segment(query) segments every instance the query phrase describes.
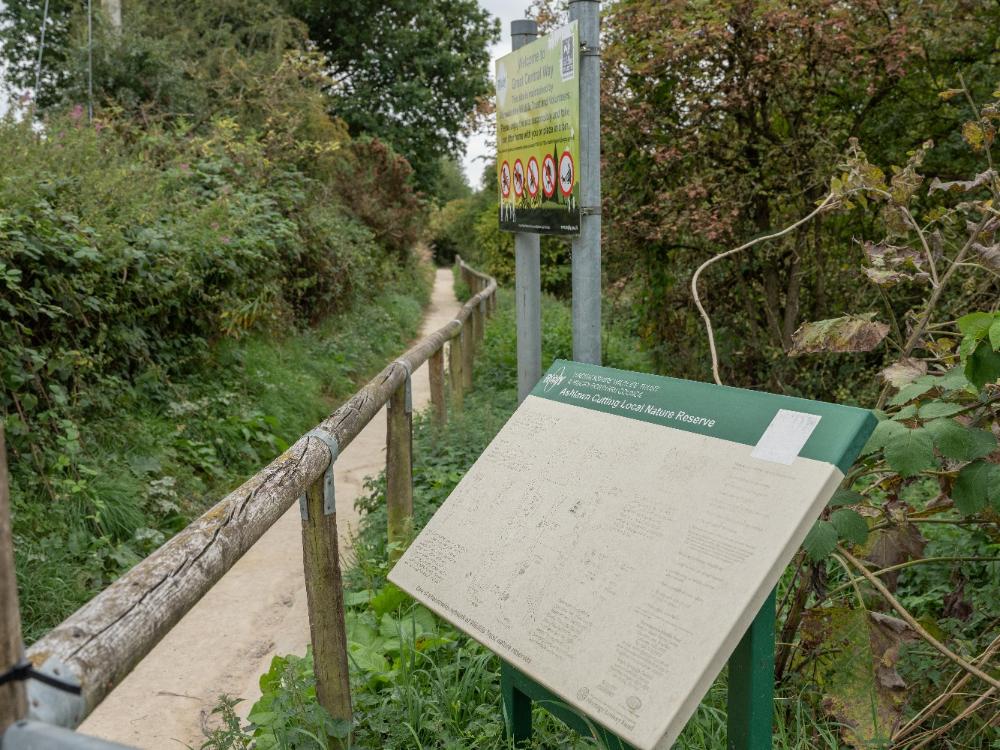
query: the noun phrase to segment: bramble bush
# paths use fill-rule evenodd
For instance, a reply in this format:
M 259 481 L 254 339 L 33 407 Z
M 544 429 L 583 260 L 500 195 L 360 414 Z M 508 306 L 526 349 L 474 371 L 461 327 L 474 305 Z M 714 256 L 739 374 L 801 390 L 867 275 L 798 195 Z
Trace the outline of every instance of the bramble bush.
M 872 240 L 858 241 L 857 277 L 877 291 L 877 304 L 838 317 L 802 324 L 791 337 L 788 355 L 804 359 L 819 355 L 884 353 L 880 382 L 867 385 L 880 422 L 820 520 L 813 527 L 786 579 L 779 619 L 778 679 L 819 689 L 824 699 L 816 708 L 840 724 L 843 742 L 852 747 L 917 748 L 944 746 L 987 747 L 997 719 L 985 698 L 1000 685 L 988 663 L 1000 644 L 997 634 L 1000 596 L 1000 420 L 1000 298 L 997 281 L 1000 264 L 1000 183 L 991 152 L 1000 115 L 1000 90 L 989 105 L 978 107 L 965 83 L 941 94 L 943 99 L 965 99 L 972 117 L 960 127 L 961 136 L 983 169 L 965 179 L 926 179 L 922 170 L 935 145 L 929 141 L 909 153 L 905 163 L 885 170 L 872 163 L 854 139 L 828 194 L 810 215 L 852 213 L 867 216 Z

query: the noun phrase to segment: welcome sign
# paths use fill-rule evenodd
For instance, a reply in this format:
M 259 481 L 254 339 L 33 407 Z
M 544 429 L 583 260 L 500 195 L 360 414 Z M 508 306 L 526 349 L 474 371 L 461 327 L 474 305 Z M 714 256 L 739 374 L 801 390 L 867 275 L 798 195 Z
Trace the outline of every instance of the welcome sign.
M 576 236 L 580 230 L 579 187 L 579 41 L 578 22 L 574 22 L 534 41 L 499 59 L 496 64 L 497 161 L 500 228 L 504 230 Z

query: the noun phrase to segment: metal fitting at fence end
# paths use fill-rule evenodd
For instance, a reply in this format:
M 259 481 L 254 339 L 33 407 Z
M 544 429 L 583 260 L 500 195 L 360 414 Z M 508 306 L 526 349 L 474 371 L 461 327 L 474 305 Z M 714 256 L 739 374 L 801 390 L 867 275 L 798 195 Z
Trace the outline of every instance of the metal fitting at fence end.
M 70 667 L 56 656 L 51 656 L 39 667 L 32 667 L 26 686 L 28 709 L 28 718 L 60 727 L 77 727 L 86 715 L 86 706 L 76 674 Z
M 330 462 L 324 473 L 324 484 L 323 488 L 324 498 L 324 515 L 328 516 L 336 514 L 334 475 L 334 465 L 339 455 L 339 444 L 335 436 L 319 427 L 307 433 L 304 437 L 308 440 L 310 437 L 318 439 L 326 445 L 330 454 Z M 301 519 L 305 521 L 309 520 L 307 494 L 303 493 L 299 499 Z

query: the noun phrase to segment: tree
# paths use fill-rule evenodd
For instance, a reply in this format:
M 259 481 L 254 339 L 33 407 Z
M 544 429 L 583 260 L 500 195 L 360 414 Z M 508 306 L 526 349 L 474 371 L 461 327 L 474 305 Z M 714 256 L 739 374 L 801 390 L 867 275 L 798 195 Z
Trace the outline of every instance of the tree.
M 629 280 L 643 332 L 674 373 L 679 362 L 704 362 L 696 329 L 687 283 L 691 271 L 712 254 L 805 215 L 824 194 L 831 173 L 852 136 L 861 136 L 869 152 L 885 158 L 876 144 L 891 144 L 893 162 L 933 131 L 951 132 L 960 114 L 936 96 L 963 67 L 978 69 L 978 86 L 993 84 L 989 61 L 997 35 L 997 6 L 984 0 L 912 3 L 889 0 L 806 0 L 793 4 L 771 0 L 729 0 L 713 3 L 689 3 L 682 0 L 620 0 L 609 7 L 605 20 L 603 114 L 605 210 L 611 276 Z M 801 377 L 774 367 L 803 317 L 830 317 L 831 307 L 856 294 L 857 279 L 841 270 L 860 251 L 851 239 L 866 219 L 855 214 L 813 224 L 789 235 L 785 241 L 725 269 L 714 269 L 706 285 L 711 304 L 728 324 L 720 336 L 720 354 L 737 382 L 801 392 L 810 388 L 787 377 Z M 931 170 L 963 171 L 964 163 L 938 163 Z M 701 368 L 677 374 L 703 375 Z
M 44 3 L 36 0 L 5 0 L 0 11 L 0 55 L 3 59 L 7 87 L 12 91 L 34 88 L 39 52 Z M 59 100 L 58 92 L 66 82 L 69 73 L 67 61 L 71 17 L 78 4 L 70 0 L 50 0 L 45 33 L 45 45 L 40 72 L 41 76 L 39 90 L 34 92 L 35 101 L 43 105 L 50 104 Z
M 430 191 L 439 204 L 442 205 L 454 200 L 470 197 L 473 192 L 469 184 L 460 162 L 455 156 L 443 157 L 439 159 L 438 173 Z
M 424 189 L 431 189 L 438 174 L 441 157 L 460 152 L 463 127 L 478 101 L 492 92 L 488 76 L 489 44 L 498 38 L 499 24 L 473 0 L 286 0 L 290 11 L 307 23 L 311 38 L 330 59 L 335 113 L 349 124 L 352 134 L 371 133 L 388 141 L 414 165 L 416 182 Z

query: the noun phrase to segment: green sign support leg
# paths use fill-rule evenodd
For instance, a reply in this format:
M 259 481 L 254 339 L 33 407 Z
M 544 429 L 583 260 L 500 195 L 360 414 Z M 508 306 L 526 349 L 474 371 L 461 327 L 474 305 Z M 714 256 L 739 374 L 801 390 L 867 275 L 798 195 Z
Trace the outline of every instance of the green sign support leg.
M 516 678 L 514 670 L 504 661 L 501 666 L 501 686 L 502 698 L 508 726 L 508 732 L 515 746 L 527 745 L 532 736 L 532 702 L 530 697 L 517 688 L 515 682 Z
M 771 750 L 772 744 L 775 637 L 775 592 L 772 591 L 741 640 L 729 661 L 727 748 L 731 750 Z

